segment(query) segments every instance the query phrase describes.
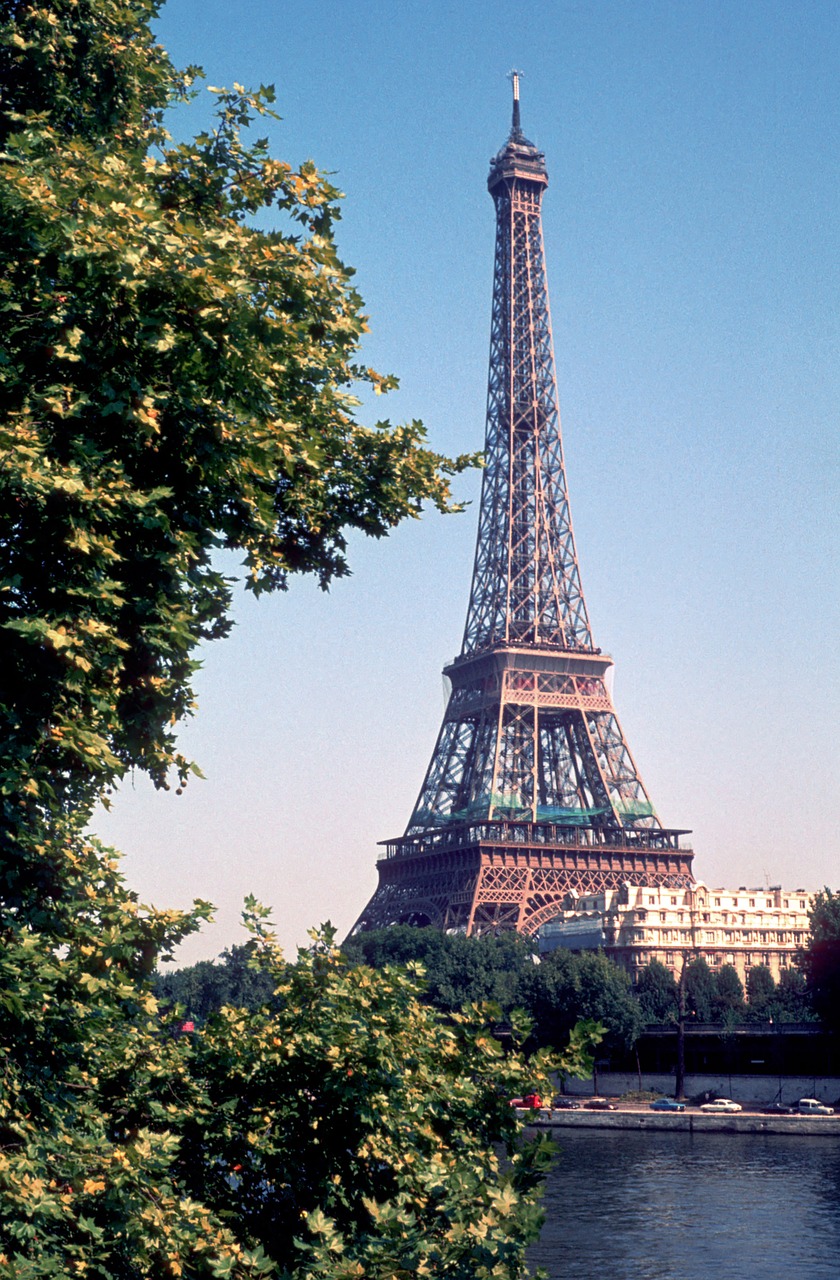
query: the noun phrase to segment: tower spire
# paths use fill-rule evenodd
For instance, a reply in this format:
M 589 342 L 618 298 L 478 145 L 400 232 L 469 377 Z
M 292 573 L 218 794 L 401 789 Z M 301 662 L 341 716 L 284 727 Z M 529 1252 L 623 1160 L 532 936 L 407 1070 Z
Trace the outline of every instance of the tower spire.
M 541 221 L 541 201 L 548 184 L 544 155 L 522 135 L 519 125 L 519 72 L 513 72 L 513 125 L 510 137 L 491 162 L 488 185 L 497 212 L 484 468 L 472 584 L 461 654 L 444 669 L 452 690 L 429 768 L 404 837 L 387 842 L 387 856 L 379 861 L 380 885 L 355 929 L 375 928 L 391 923 L 430 923 L 469 933 L 500 927 L 532 933 L 558 913 L 568 894 L 593 893 L 627 883 L 681 886 L 692 884 L 691 853 L 679 847 L 679 832 L 662 827 L 626 743 L 610 695 L 607 677 L 613 663 L 594 643 L 582 588 L 571 518 L 562 445 Z
M 513 98 L 512 111 L 512 120 L 511 137 L 516 137 L 521 134 L 520 107 L 520 93 L 519 84 L 522 73 L 517 70 L 511 70 L 509 77 L 512 83 Z

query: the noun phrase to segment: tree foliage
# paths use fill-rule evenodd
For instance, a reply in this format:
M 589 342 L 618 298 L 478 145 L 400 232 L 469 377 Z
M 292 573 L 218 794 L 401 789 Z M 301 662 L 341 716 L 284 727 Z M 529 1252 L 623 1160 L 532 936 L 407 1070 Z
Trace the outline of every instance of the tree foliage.
M 757 965 L 750 968 L 747 974 L 746 987 L 747 1002 L 746 1017 L 748 1021 L 766 1021 L 775 1016 L 775 999 L 777 986 L 770 970 L 766 965 Z
M 785 968 L 780 975 L 773 1001 L 773 1019 L 782 1022 L 805 1022 L 814 1020 L 814 1010 L 807 989 L 803 974 L 797 968 Z
M 687 1012 L 699 1022 L 711 1022 L 714 1017 L 715 981 L 714 976 L 704 956 L 698 956 L 686 964 L 684 982 L 686 1006 Z
M 639 1002 L 642 1019 L 645 1023 L 658 1024 L 676 1021 L 679 1010 L 679 1000 L 677 983 L 669 969 L 659 961 L 654 959 L 645 966 L 639 974 L 633 991 Z
M 744 997 L 744 987 L 733 965 L 724 963 L 713 975 L 712 1017 L 714 1021 L 732 1023 L 744 1020 L 746 1012 Z
M 530 976 L 527 1007 L 534 1020 L 534 1037 L 538 1044 L 558 1046 L 565 1044 L 576 1022 L 581 1019 L 597 1023 L 604 1029 L 603 1046 L 606 1051 L 628 1048 L 634 1044 L 641 1030 L 641 1016 L 638 1003 L 633 997 L 628 975 L 600 951 L 575 953 L 558 948 L 545 954 Z
M 528 980 L 533 970 L 534 942 L 511 931 L 468 938 L 461 935 L 448 935 L 437 929 L 408 926 L 395 926 L 387 929 L 371 931 L 352 938 L 346 945 L 347 953 L 376 968 L 415 961 L 423 965 L 426 999 L 440 1010 L 458 1010 L 466 1004 L 489 1001 L 497 1004 L 504 1015 L 527 1004 L 529 991 Z
M 381 536 L 428 501 L 451 508 L 447 476 L 464 467 L 424 448 L 421 425 L 363 427 L 354 417 L 358 384 L 384 391 L 394 383 L 360 364 L 357 351 L 367 320 L 332 240 L 340 193 L 309 163 L 297 170 L 270 155 L 266 140 L 246 141 L 247 126 L 271 114 L 272 90 L 218 92 L 215 126 L 190 142 L 174 144 L 163 127 L 164 111 L 185 97 L 195 72 L 178 73 L 150 31 L 156 0 L 62 0 L 47 7 L 7 0 L 0 7 L 0 311 L 2 315 L 0 525 L 2 560 L 0 702 L 6 709 L 0 732 L 14 744 L 0 762 L 5 828 L 11 836 L 30 816 L 19 800 L 89 805 L 129 767 L 142 768 L 161 786 L 174 764 L 183 783 L 190 769 L 175 748 L 174 726 L 191 711 L 195 645 L 228 631 L 231 586 L 213 559 L 219 547 L 241 553 L 248 587 L 257 592 L 285 586 L 290 573 L 313 572 L 324 586 L 346 571 L 346 530 Z M 252 220 L 260 210 L 272 210 L 277 229 L 256 230 Z
M 0 1034 L 4 1051 L 0 1112 L 0 1274 L 19 1280 L 79 1274 L 124 1280 L 165 1276 L 389 1277 L 400 1274 L 513 1277 L 523 1275 L 525 1247 L 540 1223 L 536 1192 L 546 1160 L 546 1146 L 525 1143 L 507 1099 L 520 1087 L 525 1068 L 516 1054 L 504 1055 L 480 1009 L 444 1016 L 418 1000 L 418 982 L 404 972 L 349 964 L 323 935 L 291 965 L 283 962 L 259 908 L 251 902 L 250 962 L 272 988 L 271 998 L 253 1009 L 225 1006 L 194 1035 L 177 1035 L 180 1017 L 163 1022 L 146 973 L 156 952 L 173 944 L 195 921 L 143 914 L 99 849 L 80 838 L 65 845 L 65 904 L 51 913 L 48 936 L 17 933 L 0 955 Z M 546 1091 L 548 1060 L 531 1059 L 527 1078 Z M 586 1066 L 580 1039 L 567 1052 L 563 1068 L 574 1072 Z
M 524 1242 L 533 1237 L 540 1220 L 532 1194 L 546 1165 L 545 1144 L 524 1145 L 508 1101 L 521 1082 L 522 1064 L 486 1032 L 476 1035 L 476 1010 L 442 1016 L 418 1000 L 419 983 L 400 969 L 347 965 L 326 938 L 296 964 L 281 970 L 271 1003 L 252 1013 L 224 1007 L 191 1046 L 204 1092 L 184 1132 L 181 1159 L 189 1193 L 219 1209 L 242 1237 L 257 1238 L 283 1266 L 313 1275 L 451 1275 L 464 1277 L 521 1274 Z M 529 1074 L 546 1089 L 547 1059 L 531 1061 Z
M 154 982 L 155 995 L 162 1005 L 181 1008 L 185 1019 L 202 1024 L 213 1014 L 225 1006 L 253 1009 L 263 1006 L 271 999 L 274 987 L 272 977 L 254 964 L 254 950 L 253 943 L 227 948 L 218 961 L 200 961 L 193 965 L 170 971 L 165 969 L 156 974 Z
M 840 894 L 826 888 L 814 896 L 809 914 L 810 930 L 806 947 L 799 953 L 798 964 L 806 980 L 809 999 L 814 1010 L 821 1022 L 832 1030 L 840 1030 Z

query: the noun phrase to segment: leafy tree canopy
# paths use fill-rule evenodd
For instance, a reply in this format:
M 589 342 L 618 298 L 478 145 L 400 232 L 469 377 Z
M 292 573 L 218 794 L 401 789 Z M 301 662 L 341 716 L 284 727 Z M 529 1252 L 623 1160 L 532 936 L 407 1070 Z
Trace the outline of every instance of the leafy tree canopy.
M 840 1030 L 840 894 L 827 888 L 816 894 L 809 912 L 810 930 L 807 945 L 799 954 L 797 962 L 806 979 L 809 998 L 818 1018 L 831 1030 Z
M 746 1012 L 744 998 L 744 987 L 733 965 L 724 963 L 713 975 L 714 991 L 712 1002 L 712 1013 L 715 1021 L 724 1022 L 742 1021 Z
M 684 987 L 687 1012 L 701 1022 L 711 1022 L 714 1018 L 714 1009 L 715 987 L 714 976 L 705 958 L 699 955 L 685 967 Z
M 378 969 L 386 964 L 418 962 L 423 966 L 427 1000 L 441 1010 L 456 1010 L 469 1003 L 492 1001 L 505 1013 L 523 1005 L 526 998 L 525 982 L 533 967 L 533 942 L 511 931 L 469 938 L 459 935 L 447 935 L 438 929 L 396 926 L 359 935 L 344 945 L 347 953 Z
M 224 952 L 218 961 L 204 961 L 172 971 L 165 970 L 156 975 L 154 987 L 157 999 L 167 1006 L 180 1006 L 186 1019 L 203 1024 L 211 1014 L 226 1006 L 254 1009 L 270 1001 L 274 989 L 272 977 L 254 965 L 254 945 L 247 944 L 232 947 Z
M 769 968 L 765 965 L 758 965 L 750 968 L 747 974 L 746 991 L 748 1003 L 746 1011 L 746 1020 L 751 1021 L 766 1021 L 774 1015 L 776 988 L 776 983 Z
M 649 1023 L 663 1023 L 676 1020 L 679 1009 L 678 987 L 676 981 L 668 968 L 658 960 L 653 960 L 640 971 L 635 985 L 634 992 L 639 1002 L 642 1021 Z
M 174 918 L 145 919 L 97 848 L 78 841 L 64 852 L 79 859 L 64 908 L 52 911 L 49 929 L 63 956 L 31 935 L 15 934 L 0 954 L 0 1039 L 4 1052 L 0 1099 L 0 1275 L 19 1280 L 80 1273 L 108 1280 L 154 1280 L 161 1276 L 335 1278 L 449 1274 L 458 1279 L 523 1276 L 525 1246 L 540 1224 L 536 1193 L 547 1158 L 546 1144 L 526 1144 L 508 1099 L 519 1090 L 526 1069 L 517 1054 L 504 1054 L 479 1009 L 443 1016 L 418 1000 L 418 983 L 402 971 L 347 964 L 325 933 L 293 964 L 283 963 L 261 909 L 251 902 L 249 961 L 273 994 L 252 1009 L 226 1005 L 195 1034 L 177 1035 L 179 1016 L 164 1024 L 144 972 L 152 950 L 176 941 L 181 931 Z M 526 1068 L 529 1082 L 546 1092 L 551 1061 L 533 1057 Z M 558 1065 L 573 1074 L 587 1065 L 579 1037 Z
M 538 1044 L 559 1046 L 565 1044 L 574 1025 L 581 1019 L 601 1024 L 605 1031 L 603 1044 L 606 1050 L 630 1047 L 638 1038 L 642 1022 L 639 1005 L 633 996 L 628 975 L 600 951 L 576 953 L 560 948 L 544 954 L 530 976 L 527 1008 L 535 1023 L 534 1034 Z
M 782 971 L 772 1003 L 772 1015 L 774 1020 L 784 1022 L 799 1022 L 812 1021 L 815 1017 L 803 974 L 797 968 L 787 968 Z
M 473 459 L 446 459 L 426 449 L 420 424 L 362 426 L 355 417 L 357 385 L 384 391 L 395 384 L 358 361 L 367 318 L 332 238 L 340 193 L 309 163 L 296 170 L 244 135 L 255 119 L 271 115 L 272 90 L 218 92 L 215 126 L 190 142 L 174 144 L 164 128 L 164 113 L 187 96 L 197 71 L 177 72 L 150 30 L 157 0 L 61 0 L 48 6 L 5 0 L 0 7 L 0 309 L 2 321 L 0 468 L 0 636 L 0 736 L 12 744 L 0 759 L 3 828 L 11 838 L 43 805 L 90 805 L 130 767 L 141 768 L 162 786 L 173 765 L 184 782 L 190 767 L 175 749 L 175 725 L 192 710 L 193 651 L 198 642 L 228 631 L 231 584 L 213 560 L 219 547 L 241 553 L 248 587 L 256 592 L 284 587 L 290 573 L 314 573 L 323 586 L 346 572 L 346 531 L 355 528 L 378 538 L 427 501 L 452 510 L 448 478 Z M 251 221 L 260 210 L 273 210 L 276 230 L 256 230 Z

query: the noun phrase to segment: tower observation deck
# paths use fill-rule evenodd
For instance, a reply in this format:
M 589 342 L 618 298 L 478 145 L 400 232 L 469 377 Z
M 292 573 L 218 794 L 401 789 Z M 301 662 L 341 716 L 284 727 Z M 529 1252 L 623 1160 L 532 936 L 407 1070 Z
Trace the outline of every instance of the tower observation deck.
M 680 846 L 681 831 L 663 828 L 625 740 L 606 681 L 613 661 L 594 644 L 581 581 L 566 484 L 541 221 L 541 203 L 548 181 L 544 155 L 522 134 L 518 74 L 513 72 L 513 123 L 506 143 L 491 161 L 487 186 L 496 206 L 496 228 L 484 471 L 472 584 L 461 653 L 443 670 L 452 687 L 437 743 L 405 835 L 385 842 L 385 856 L 378 861 L 379 885 L 352 932 L 401 923 L 427 924 L 471 934 L 504 927 L 531 934 L 579 896 L 628 884 L 686 886 L 692 883 L 692 851 Z

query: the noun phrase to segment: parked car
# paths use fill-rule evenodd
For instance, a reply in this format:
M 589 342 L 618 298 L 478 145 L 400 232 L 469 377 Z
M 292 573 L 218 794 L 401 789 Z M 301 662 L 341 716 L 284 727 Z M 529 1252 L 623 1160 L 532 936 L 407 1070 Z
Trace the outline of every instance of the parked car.
M 598 1097 L 594 1097 L 587 1100 L 584 1104 L 585 1109 L 600 1110 L 617 1110 L 617 1105 L 604 1098 Z
M 518 1110 L 541 1110 L 545 1107 L 541 1097 L 538 1093 L 532 1091 L 521 1097 L 516 1097 L 510 1100 L 510 1106 Z
M 796 1109 L 791 1105 L 775 1102 L 766 1105 L 761 1108 L 762 1113 L 768 1115 L 790 1115 L 795 1113 Z
M 742 1111 L 742 1106 L 729 1099 L 717 1098 L 710 1102 L 702 1104 L 700 1110 L 709 1113 L 725 1113 L 727 1114 L 738 1113 Z
M 670 1098 L 662 1097 L 650 1103 L 650 1109 L 657 1111 L 680 1112 L 685 1111 L 685 1104 Z
M 804 1115 L 834 1115 L 834 1108 L 826 1105 L 815 1099 L 809 1098 L 804 1098 L 799 1100 L 797 1108 L 799 1114 Z
M 556 1110 L 572 1110 L 581 1108 L 581 1103 L 565 1095 L 557 1095 L 552 1102 L 552 1108 Z

